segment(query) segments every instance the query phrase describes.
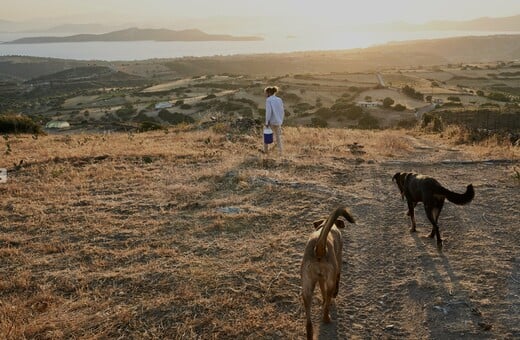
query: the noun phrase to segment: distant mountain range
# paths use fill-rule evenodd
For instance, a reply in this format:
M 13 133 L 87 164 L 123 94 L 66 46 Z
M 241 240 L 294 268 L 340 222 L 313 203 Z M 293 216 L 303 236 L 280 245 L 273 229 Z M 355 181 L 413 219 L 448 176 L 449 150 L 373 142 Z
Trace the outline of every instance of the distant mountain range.
M 102 34 L 78 34 L 64 37 L 48 36 L 23 38 L 7 42 L 7 44 L 22 44 L 45 43 L 85 42 L 95 42 L 104 41 L 108 42 L 121 41 L 253 41 L 264 40 L 260 37 L 250 36 L 237 36 L 213 34 L 208 34 L 198 29 L 180 30 L 179 31 L 164 29 L 150 29 L 131 28 Z
M 447 30 L 452 31 L 471 31 L 520 32 L 520 15 L 515 15 L 515 16 L 495 18 L 484 17 L 467 21 L 433 21 L 422 24 L 412 24 L 404 22 L 385 23 L 374 25 L 366 25 L 361 28 L 372 31 L 415 31 L 419 30 L 424 31 L 443 31 Z

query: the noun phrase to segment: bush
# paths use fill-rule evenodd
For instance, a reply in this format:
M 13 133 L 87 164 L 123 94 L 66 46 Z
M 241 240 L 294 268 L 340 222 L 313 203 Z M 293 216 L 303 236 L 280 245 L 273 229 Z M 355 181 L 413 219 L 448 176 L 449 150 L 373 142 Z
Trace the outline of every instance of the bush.
M 196 121 L 191 117 L 180 113 L 174 112 L 176 113 L 172 113 L 167 110 L 164 109 L 159 112 L 158 117 L 167 122 L 173 125 L 176 125 L 182 123 L 193 123 Z
M 399 104 L 397 104 L 392 108 L 396 111 L 400 111 L 399 112 L 406 110 L 406 106 L 403 105 L 398 103 Z
M 180 107 L 181 109 L 186 110 L 187 110 L 192 108 L 192 106 L 188 104 L 181 104 Z
M 331 108 L 327 108 L 321 107 L 323 108 L 319 108 L 315 113 L 315 115 L 325 119 L 335 116 L 335 112 L 330 109 Z
M 398 121 L 396 125 L 397 127 L 405 129 L 410 129 L 414 128 L 417 124 L 417 120 L 414 118 L 409 118 L 407 119 L 403 119 Z
M 461 102 L 460 97 L 454 96 L 449 96 L 446 98 L 450 101 L 456 102 L 460 102 L 460 100 Z
M 145 121 L 141 123 L 139 130 L 141 132 L 151 131 L 156 130 L 160 130 L 165 128 L 160 124 L 152 121 Z
M 210 94 L 206 96 L 201 99 L 202 100 L 208 100 L 216 98 L 216 95 L 212 94 Z
M 508 102 L 510 101 L 510 97 L 509 96 L 502 93 L 492 92 L 494 93 L 491 93 L 486 97 L 492 100 L 500 101 L 504 102 Z
M 132 105 L 133 104 L 126 104 L 121 108 L 119 109 L 115 112 L 118 117 L 122 119 L 128 119 L 132 117 L 137 111 Z
M 379 120 L 375 117 L 371 116 L 368 112 L 362 116 L 358 123 L 358 127 L 362 129 L 375 129 L 379 128 Z
M 405 94 L 412 98 L 420 100 L 424 100 L 424 96 L 421 92 L 417 91 L 413 88 L 407 85 L 402 88 L 402 89 Z
M 40 126 L 27 116 L 10 114 L 6 114 L 4 115 L 0 115 L 0 133 L 24 133 L 39 134 L 43 133 L 41 126 Z
M 384 98 L 383 102 L 383 106 L 384 108 L 388 108 L 392 106 L 395 102 L 392 98 L 388 97 Z
M 363 115 L 363 111 L 361 107 L 356 106 L 352 106 L 342 113 L 349 119 L 354 120 L 358 119 Z
M 328 126 L 328 125 L 327 121 L 321 118 L 315 117 L 311 119 L 311 126 L 314 127 L 319 127 L 323 128 Z

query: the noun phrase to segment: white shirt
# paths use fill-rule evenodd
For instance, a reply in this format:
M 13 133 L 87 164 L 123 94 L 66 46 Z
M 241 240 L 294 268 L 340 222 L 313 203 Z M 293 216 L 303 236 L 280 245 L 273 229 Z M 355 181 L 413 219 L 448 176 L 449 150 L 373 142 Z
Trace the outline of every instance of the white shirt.
M 274 95 L 272 95 L 266 98 L 266 125 L 272 124 L 273 125 L 282 125 L 284 117 L 284 108 L 282 99 Z

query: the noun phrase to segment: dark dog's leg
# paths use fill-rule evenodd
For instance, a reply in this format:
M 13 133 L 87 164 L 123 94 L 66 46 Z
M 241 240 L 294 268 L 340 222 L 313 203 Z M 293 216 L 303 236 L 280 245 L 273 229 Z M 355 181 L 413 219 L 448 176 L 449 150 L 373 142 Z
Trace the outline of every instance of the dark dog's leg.
M 412 202 L 409 200 L 407 200 L 408 208 L 408 216 L 410 216 L 412 225 L 410 232 L 416 232 L 416 223 L 414 213 L 414 209 L 417 203 Z
M 440 211 L 439 207 L 434 204 L 425 204 L 425 209 L 427 217 L 432 224 L 433 226 L 432 230 L 429 236 L 432 239 L 435 235 L 437 239 L 437 243 L 438 247 L 442 247 L 442 239 L 441 239 L 437 221 L 440 213 Z

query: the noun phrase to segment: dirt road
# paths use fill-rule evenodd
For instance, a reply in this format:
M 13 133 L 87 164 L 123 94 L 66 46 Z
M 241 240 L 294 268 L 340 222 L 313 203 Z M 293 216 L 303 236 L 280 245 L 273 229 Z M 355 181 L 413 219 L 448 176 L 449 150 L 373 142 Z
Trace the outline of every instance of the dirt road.
M 348 203 L 359 222 L 345 229 L 344 258 L 341 288 L 333 315 L 334 323 L 322 326 L 317 333 L 319 339 L 358 339 L 376 338 L 443 339 L 464 338 L 471 339 L 520 338 L 520 223 L 519 190 L 508 181 L 507 166 L 483 162 L 466 164 L 457 150 L 439 148 L 429 142 L 412 138 L 416 146 L 410 159 L 376 164 L 363 163 L 344 174 L 336 170 L 322 173 L 320 181 L 325 182 L 328 177 L 327 187 L 332 198 L 322 195 L 324 200 Z M 447 201 L 440 218 L 440 226 L 444 241 L 444 248 L 439 252 L 434 241 L 426 236 L 432 228 L 425 216 L 422 203 L 416 208 L 418 233 L 410 233 L 406 207 L 390 178 L 396 171 L 414 171 L 434 176 L 452 191 L 463 192 L 467 184 L 474 183 L 477 196 L 469 206 L 458 206 Z M 315 324 L 320 325 L 318 297 L 314 304 Z

